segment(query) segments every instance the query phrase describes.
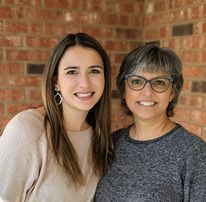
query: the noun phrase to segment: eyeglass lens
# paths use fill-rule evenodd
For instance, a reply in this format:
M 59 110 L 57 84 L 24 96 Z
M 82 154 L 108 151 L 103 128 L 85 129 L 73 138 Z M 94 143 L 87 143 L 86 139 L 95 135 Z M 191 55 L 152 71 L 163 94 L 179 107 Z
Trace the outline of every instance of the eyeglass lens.
M 157 92 L 162 92 L 166 91 L 169 87 L 171 80 L 169 77 L 162 77 L 156 78 L 149 80 L 148 80 L 145 78 L 137 76 L 129 76 L 127 80 L 128 80 L 128 85 L 131 89 L 136 90 L 142 90 L 149 81 L 150 84 L 152 89 Z

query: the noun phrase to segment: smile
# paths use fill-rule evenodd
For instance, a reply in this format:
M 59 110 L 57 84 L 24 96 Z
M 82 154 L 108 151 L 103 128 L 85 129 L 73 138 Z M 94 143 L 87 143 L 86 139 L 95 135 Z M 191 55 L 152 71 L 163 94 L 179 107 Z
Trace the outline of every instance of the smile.
M 142 101 L 138 102 L 140 105 L 147 106 L 152 106 L 156 104 L 155 102 L 151 101 Z
M 90 97 L 94 94 L 91 92 L 87 93 L 75 93 L 76 96 L 80 98 L 85 98 Z

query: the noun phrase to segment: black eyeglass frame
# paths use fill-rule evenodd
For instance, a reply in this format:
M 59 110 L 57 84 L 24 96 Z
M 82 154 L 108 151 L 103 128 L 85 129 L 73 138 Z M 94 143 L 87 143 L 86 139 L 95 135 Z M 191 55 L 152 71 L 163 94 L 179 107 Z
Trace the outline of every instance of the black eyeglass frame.
M 125 78 L 127 81 L 127 83 L 130 89 L 135 91 L 139 91 L 143 89 L 145 88 L 143 87 L 145 87 L 147 83 L 149 83 L 153 91 L 157 92 L 158 93 L 162 93 L 168 90 L 169 86 L 173 83 L 174 83 L 174 79 L 170 77 L 167 76 L 163 77 L 156 77 L 152 79 L 149 79 L 149 80 L 144 77 L 137 75 L 127 74 L 126 73 Z M 165 79 L 169 80 L 169 84 L 167 88 L 165 90 L 161 91 L 157 91 L 152 87 L 151 83 L 154 79 L 155 80 L 157 79 Z M 137 89 L 130 88 L 132 87 L 129 85 L 128 78 L 129 78 L 131 77 L 135 77 L 143 79 L 145 82 L 145 83 L 142 88 L 137 90 Z

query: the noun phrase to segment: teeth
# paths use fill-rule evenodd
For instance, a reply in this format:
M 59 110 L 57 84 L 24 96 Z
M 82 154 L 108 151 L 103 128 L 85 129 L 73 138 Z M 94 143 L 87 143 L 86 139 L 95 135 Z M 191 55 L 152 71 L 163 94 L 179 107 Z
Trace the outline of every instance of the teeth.
M 140 101 L 142 102 L 138 102 L 142 105 L 147 106 L 151 106 L 155 104 L 155 102 L 149 101 Z
M 92 95 L 91 91 L 90 93 L 77 93 L 76 95 L 81 98 L 88 97 Z

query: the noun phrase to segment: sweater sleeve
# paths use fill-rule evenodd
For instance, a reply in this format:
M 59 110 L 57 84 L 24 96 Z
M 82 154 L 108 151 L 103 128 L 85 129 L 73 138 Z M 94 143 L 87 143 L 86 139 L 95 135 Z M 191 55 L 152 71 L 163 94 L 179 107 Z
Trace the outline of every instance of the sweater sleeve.
M 206 201 L 206 143 L 202 141 L 197 141 L 199 142 L 194 143 L 191 149 L 189 154 L 187 154 L 188 156 L 185 180 L 184 187 L 184 192 L 185 190 L 184 197 L 184 201 L 186 201 L 201 202 Z
M 26 194 L 31 190 L 35 183 L 38 178 L 39 172 L 41 165 L 41 160 L 39 152 L 39 144 L 41 137 L 36 135 L 39 133 L 39 128 L 42 128 L 40 124 L 38 119 L 37 119 L 27 112 L 22 112 L 17 115 L 9 122 L 0 138 L 0 200 L 11 202 L 24 201 L 26 200 Z

